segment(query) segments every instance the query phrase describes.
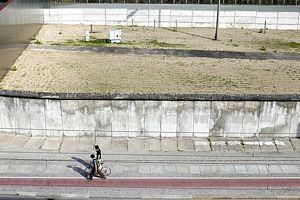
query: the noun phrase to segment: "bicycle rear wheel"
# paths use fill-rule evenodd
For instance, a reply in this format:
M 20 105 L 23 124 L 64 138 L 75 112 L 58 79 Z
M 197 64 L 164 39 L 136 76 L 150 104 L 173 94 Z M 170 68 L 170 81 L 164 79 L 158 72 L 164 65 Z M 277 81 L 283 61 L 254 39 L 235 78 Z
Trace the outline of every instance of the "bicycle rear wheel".
M 92 168 L 88 167 L 86 168 L 84 169 L 86 170 L 84 170 L 86 174 L 90 174 L 92 170 Z

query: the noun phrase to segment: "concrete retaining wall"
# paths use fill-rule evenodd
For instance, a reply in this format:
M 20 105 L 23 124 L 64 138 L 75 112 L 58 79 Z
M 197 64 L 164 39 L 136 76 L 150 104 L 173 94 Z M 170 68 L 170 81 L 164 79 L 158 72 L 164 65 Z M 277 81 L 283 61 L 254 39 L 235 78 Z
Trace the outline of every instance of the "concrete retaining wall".
M 151 26 L 168 27 L 175 27 L 177 22 L 177 27 L 214 27 L 216 22 L 216 10 L 189 10 L 155 9 L 106 8 L 94 8 L 96 9 L 88 8 L 53 8 L 44 10 L 45 24 L 84 24 L 107 25 L 121 25 L 126 26 L 130 25 L 145 26 Z M 220 12 L 220 28 L 252 28 L 259 29 L 264 27 L 264 22 L 267 21 L 267 28 L 272 29 L 283 29 L 300 30 L 300 12 L 276 11 L 256 11 L 250 10 L 234 11 L 229 10 Z
M 9 132 L 37 136 L 113 136 L 136 137 L 189 137 L 193 136 L 197 137 L 218 136 L 241 137 L 260 136 L 283 137 L 300 137 L 300 101 L 281 102 L 271 101 L 165 101 L 121 100 L 72 100 L 38 99 L 10 97 L 0 96 L 0 132 Z
M 2 5 L 3 6 L 0 10 L 0 80 L 2 79 L 16 60 L 20 55 L 30 41 L 36 34 L 44 22 L 44 13 L 43 8 L 45 8 L 47 4 L 48 0 L 15 0 L 11 1 L 7 1 L 7 3 Z

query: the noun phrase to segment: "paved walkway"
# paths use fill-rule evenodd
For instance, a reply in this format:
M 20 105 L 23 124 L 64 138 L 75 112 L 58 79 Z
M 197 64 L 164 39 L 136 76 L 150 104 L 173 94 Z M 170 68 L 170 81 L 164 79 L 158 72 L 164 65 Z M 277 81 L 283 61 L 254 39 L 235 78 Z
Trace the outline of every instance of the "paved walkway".
M 74 138 L 70 137 L 59 138 L 39 137 L 31 137 L 22 135 L 6 134 L 0 134 L 0 198 L 4 193 L 6 199 L 19 197 L 22 199 L 27 196 L 38 197 L 52 197 L 74 199 L 86 199 L 90 198 L 101 199 L 153 199 L 156 195 L 157 199 L 193 199 L 207 195 L 212 199 L 213 196 L 238 197 L 242 196 L 263 197 L 275 197 L 282 196 L 286 199 L 298 199 L 300 186 L 300 140 L 293 138 L 289 139 L 283 138 L 249 138 L 245 139 L 229 138 L 119 138 L 101 137 L 97 138 L 87 137 Z M 105 180 L 95 178 L 92 182 L 87 181 L 85 169 L 89 164 L 89 154 L 94 152 L 93 148 L 96 143 L 101 147 L 105 165 L 111 168 L 112 174 Z M 282 195 L 287 195 L 292 198 L 287 198 Z M 99 193 L 99 189 L 106 192 Z
M 89 154 L 94 152 L 93 148 L 95 144 L 99 145 L 103 153 L 103 159 L 106 165 L 112 169 L 112 177 L 222 177 L 299 177 L 300 173 L 300 140 L 294 138 L 290 139 L 282 138 L 251 138 L 246 139 L 228 138 L 138 138 L 119 138 L 101 137 L 97 138 L 87 137 L 74 138 L 70 137 L 60 138 L 32 137 L 10 134 L 0 134 L 0 176 L 23 177 L 86 177 L 84 169 L 88 166 Z
M 102 150 L 109 153 L 124 152 L 137 152 L 141 153 L 154 152 L 225 152 L 285 152 L 300 151 L 300 139 L 294 138 L 225 138 L 221 137 L 201 138 L 140 138 L 94 137 L 32 137 L 23 135 L 9 134 L 0 134 L 0 150 L 27 151 L 52 151 L 64 153 L 91 152 L 95 144 L 99 144 Z

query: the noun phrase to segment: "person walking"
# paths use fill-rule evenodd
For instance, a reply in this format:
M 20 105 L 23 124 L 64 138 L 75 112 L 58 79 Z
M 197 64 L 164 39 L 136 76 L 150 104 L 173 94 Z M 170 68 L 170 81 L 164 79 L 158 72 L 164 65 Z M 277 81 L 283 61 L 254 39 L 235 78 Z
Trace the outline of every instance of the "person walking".
M 98 145 L 95 145 L 96 156 L 97 166 L 97 171 L 96 171 L 100 176 L 101 178 L 106 179 L 106 177 L 104 173 L 102 172 L 103 168 L 103 163 L 101 162 L 102 156 L 101 150 Z
M 97 160 L 94 154 L 91 154 L 90 157 L 92 160 L 90 161 L 91 169 L 90 173 L 89 173 L 87 178 L 88 180 L 92 180 L 95 173 L 96 172 L 98 172 L 98 167 Z
M 97 160 L 101 161 L 102 155 L 101 154 L 101 150 L 98 145 L 95 145 L 96 157 Z

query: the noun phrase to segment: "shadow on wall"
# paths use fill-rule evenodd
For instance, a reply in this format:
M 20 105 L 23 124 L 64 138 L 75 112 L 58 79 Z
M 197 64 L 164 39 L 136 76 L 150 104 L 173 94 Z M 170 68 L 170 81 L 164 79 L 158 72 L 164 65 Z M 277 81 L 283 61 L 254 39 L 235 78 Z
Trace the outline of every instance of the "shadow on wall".
M 137 9 L 135 9 L 135 10 L 128 14 L 128 16 L 126 18 L 127 20 L 135 15 L 137 11 Z
M 297 127 L 297 131 L 296 136 L 298 138 L 300 138 L 300 122 Z

